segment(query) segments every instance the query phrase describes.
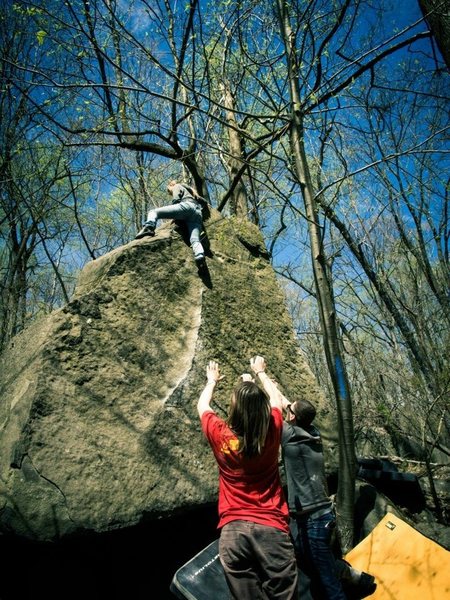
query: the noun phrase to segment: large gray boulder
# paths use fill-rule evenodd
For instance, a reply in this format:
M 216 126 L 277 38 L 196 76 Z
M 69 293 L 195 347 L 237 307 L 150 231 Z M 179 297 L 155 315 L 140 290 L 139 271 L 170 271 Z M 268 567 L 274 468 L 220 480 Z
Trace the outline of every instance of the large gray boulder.
M 259 230 L 247 221 L 223 218 L 214 210 L 207 226 L 212 255 L 207 258 L 208 273 L 198 274 L 191 251 L 172 222 L 162 225 L 155 237 L 133 241 L 87 264 L 81 273 L 73 298 L 68 305 L 39 321 L 14 338 L 0 360 L 0 531 L 43 541 L 59 539 L 72 533 L 90 530 L 101 532 L 134 525 L 145 519 L 167 517 L 217 501 L 217 471 L 213 456 L 203 437 L 196 412 L 196 401 L 205 381 L 205 369 L 208 359 L 218 360 L 225 378 L 219 386 L 215 408 L 225 416 L 232 388 L 241 373 L 249 370 L 249 358 L 258 352 L 267 358 L 269 369 L 288 397 L 304 396 L 319 407 L 318 421 L 324 435 L 330 460 L 334 460 L 337 429 L 328 423 L 330 411 L 298 346 L 282 292 L 271 268 Z

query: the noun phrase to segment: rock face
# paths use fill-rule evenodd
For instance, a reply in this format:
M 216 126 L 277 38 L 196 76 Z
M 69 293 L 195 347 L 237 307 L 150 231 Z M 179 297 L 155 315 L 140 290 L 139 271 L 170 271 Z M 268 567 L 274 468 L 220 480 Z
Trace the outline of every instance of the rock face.
M 203 437 L 196 411 L 196 402 L 205 382 L 205 369 L 208 359 L 218 360 L 225 378 L 218 387 L 214 405 L 219 414 L 227 414 L 231 390 L 241 373 L 249 370 L 249 358 L 256 353 L 266 356 L 270 374 L 276 378 L 287 397 L 305 396 L 319 408 L 318 422 L 330 451 L 335 441 L 326 424 L 328 411 L 318 386 L 297 345 L 283 295 L 269 263 L 259 230 L 249 222 L 223 218 L 214 210 L 206 226 L 211 247 L 207 272 L 198 274 L 190 249 L 172 221 L 159 228 L 155 237 L 131 242 L 88 264 L 81 273 L 75 293 L 68 305 L 36 323 L 15 338 L 0 359 L 0 531 L 42 541 L 53 541 L 81 531 L 104 532 L 163 517 L 169 517 L 217 501 L 217 471 L 213 456 Z

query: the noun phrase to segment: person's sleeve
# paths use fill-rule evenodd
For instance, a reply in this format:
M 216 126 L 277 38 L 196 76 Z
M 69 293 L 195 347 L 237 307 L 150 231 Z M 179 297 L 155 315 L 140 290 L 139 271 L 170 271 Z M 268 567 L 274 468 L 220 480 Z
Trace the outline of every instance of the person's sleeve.
M 276 438 L 280 444 L 281 443 L 281 439 L 283 427 L 284 420 L 282 415 L 282 411 L 276 407 L 272 407 L 271 413 L 271 417 L 273 420 L 273 425 Z
M 181 201 L 185 194 L 185 190 L 183 186 L 180 184 L 176 184 L 173 189 L 172 196 L 173 194 L 173 199 L 177 201 Z
M 277 407 L 272 407 L 272 410 L 271 410 L 277 429 L 282 429 L 284 420 L 283 417 L 281 409 Z
M 286 444 L 289 440 L 291 436 L 291 426 L 287 424 L 289 423 L 283 422 L 282 428 L 282 432 L 281 441 L 282 446 Z
M 213 410 L 207 410 L 203 412 L 201 419 L 201 424 L 202 430 L 208 440 L 211 440 L 218 425 L 219 419 Z

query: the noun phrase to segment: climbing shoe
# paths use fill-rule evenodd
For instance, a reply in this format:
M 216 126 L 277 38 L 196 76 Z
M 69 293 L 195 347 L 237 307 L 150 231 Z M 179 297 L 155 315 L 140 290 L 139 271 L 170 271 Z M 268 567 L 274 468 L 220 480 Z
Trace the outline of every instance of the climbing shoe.
M 199 256 L 195 256 L 195 262 L 199 270 L 206 268 L 206 263 L 205 256 L 203 255 L 197 255 Z
M 151 224 L 145 224 L 143 228 L 139 231 L 135 237 L 135 239 L 140 239 L 147 236 L 153 237 L 155 234 L 155 226 Z
M 341 580 L 342 587 L 348 600 L 361 600 L 371 595 L 375 592 L 377 585 L 373 576 L 363 571 L 360 576 L 357 582 L 352 582 L 344 580 Z

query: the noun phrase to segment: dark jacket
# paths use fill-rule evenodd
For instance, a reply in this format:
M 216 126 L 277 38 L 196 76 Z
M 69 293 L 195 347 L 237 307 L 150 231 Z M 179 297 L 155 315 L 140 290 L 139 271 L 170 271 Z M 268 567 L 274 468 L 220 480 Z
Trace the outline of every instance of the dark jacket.
M 332 502 L 328 493 L 324 464 L 323 447 L 319 430 L 312 425 L 304 429 L 296 425 L 284 422 L 281 441 L 282 453 L 288 497 L 289 512 L 294 515 L 301 515 L 332 507 Z

